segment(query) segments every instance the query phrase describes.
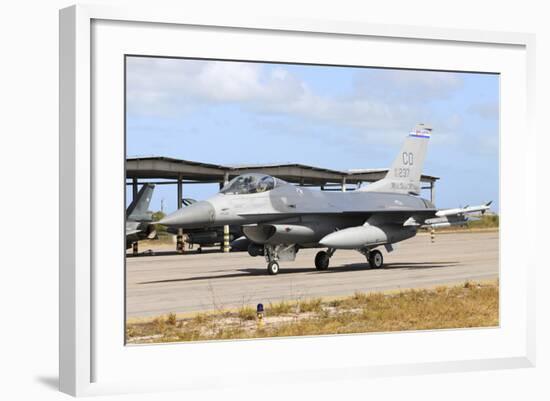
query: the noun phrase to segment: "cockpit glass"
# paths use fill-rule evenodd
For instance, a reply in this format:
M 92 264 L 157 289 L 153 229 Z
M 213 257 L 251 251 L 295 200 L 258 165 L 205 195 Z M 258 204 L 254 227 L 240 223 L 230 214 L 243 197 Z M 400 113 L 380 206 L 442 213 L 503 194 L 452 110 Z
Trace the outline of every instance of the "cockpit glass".
M 242 175 L 233 179 L 221 189 L 220 193 L 227 194 L 249 194 L 266 192 L 272 189 L 276 186 L 276 179 L 272 176 L 253 173 L 251 174 Z

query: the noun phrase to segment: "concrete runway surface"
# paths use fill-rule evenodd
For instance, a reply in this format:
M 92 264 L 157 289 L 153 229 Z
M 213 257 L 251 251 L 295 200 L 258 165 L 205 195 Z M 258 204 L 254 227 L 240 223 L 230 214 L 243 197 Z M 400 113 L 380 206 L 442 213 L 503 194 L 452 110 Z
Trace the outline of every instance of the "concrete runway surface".
M 412 239 L 396 244 L 394 252 L 389 254 L 383 249 L 385 268 L 377 270 L 369 269 L 365 258 L 359 252 L 338 250 L 331 259 L 329 270 L 317 271 L 314 266 L 314 258 L 319 249 L 301 249 L 294 262 L 281 262 L 279 275 L 269 276 L 266 271 L 266 263 L 264 257 L 250 257 L 247 252 L 223 253 L 205 251 L 201 254 L 191 253 L 180 255 L 167 248 L 157 250 L 156 256 L 127 257 L 127 317 L 144 317 L 170 313 L 180 313 L 204 311 L 253 305 L 261 302 L 265 305 L 283 300 L 296 300 L 314 297 L 331 297 L 351 295 L 356 291 L 369 292 L 381 290 L 430 287 L 440 284 L 461 283 L 467 280 L 482 280 L 499 278 L 499 233 L 494 232 L 436 234 L 435 243 L 431 243 L 429 235 L 421 234 Z

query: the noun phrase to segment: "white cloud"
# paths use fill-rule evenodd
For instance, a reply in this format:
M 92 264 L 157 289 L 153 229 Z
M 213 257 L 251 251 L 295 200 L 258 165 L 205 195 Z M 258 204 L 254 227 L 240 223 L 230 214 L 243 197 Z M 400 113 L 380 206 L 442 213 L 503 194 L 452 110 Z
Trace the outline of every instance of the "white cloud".
M 462 87 L 462 81 L 458 75 L 453 73 L 429 71 L 403 70 L 374 69 L 370 70 L 365 70 L 357 75 L 355 81 L 355 89 L 359 95 L 369 94 L 371 96 L 382 96 L 385 98 L 400 101 L 431 101 L 449 98 L 453 94 Z
M 383 132 L 400 132 L 399 137 L 414 124 L 421 121 L 436 125 L 426 106 L 427 102 L 447 98 L 460 88 L 463 83 L 457 74 L 417 71 L 385 70 L 357 70 L 351 91 L 346 95 L 333 96 L 317 93 L 282 64 L 266 69 L 262 63 L 247 63 L 151 58 L 129 58 L 127 62 L 128 106 L 130 112 L 149 115 L 180 115 L 194 110 L 197 104 L 214 104 L 233 103 L 253 112 L 293 116 L 319 123 L 338 125 L 357 129 L 361 136 Z M 447 122 L 437 121 L 441 129 Z

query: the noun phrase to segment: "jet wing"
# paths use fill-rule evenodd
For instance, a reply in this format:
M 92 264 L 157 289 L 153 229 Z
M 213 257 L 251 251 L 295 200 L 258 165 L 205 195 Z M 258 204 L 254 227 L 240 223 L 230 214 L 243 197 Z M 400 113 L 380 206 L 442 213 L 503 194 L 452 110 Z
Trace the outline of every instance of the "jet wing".
M 365 221 L 369 220 L 377 223 L 402 224 L 412 217 L 421 223 L 425 220 L 436 216 L 437 209 L 388 209 L 386 210 L 346 211 L 329 213 L 327 212 L 293 212 L 271 213 L 267 214 L 263 213 L 243 213 L 238 215 L 258 220 L 262 220 L 265 222 L 269 222 L 297 217 L 312 215 L 319 216 L 332 216 L 336 215 L 356 217 Z
M 485 204 L 477 206 L 469 206 L 462 208 L 439 210 L 435 215 L 435 217 L 424 220 L 422 227 L 435 228 L 448 227 L 452 226 L 463 225 L 470 221 L 477 220 L 476 218 L 469 217 L 470 214 L 477 213 L 484 214 L 490 207 L 492 201 Z
M 270 213 L 243 213 L 238 215 L 243 217 L 247 217 L 265 222 L 271 222 L 279 220 L 310 215 L 321 216 L 332 216 L 336 215 L 347 216 L 353 216 L 373 224 L 402 224 L 405 226 L 415 226 L 430 225 L 431 219 L 440 218 L 437 223 L 445 221 L 467 221 L 463 215 L 479 212 L 483 213 L 490 207 L 491 201 L 486 204 L 462 208 L 442 210 L 436 209 L 406 209 L 400 208 L 357 211 L 319 212 L 302 212 L 296 211 L 292 212 Z
M 289 218 L 302 216 L 307 215 L 316 214 L 318 213 L 306 213 L 292 212 L 288 213 L 242 213 L 238 215 L 242 217 L 252 218 L 260 220 L 264 220 L 268 221 L 273 220 L 277 220 Z
M 369 217 L 365 220 L 370 224 L 401 224 L 405 226 L 412 225 L 419 225 L 426 220 L 436 216 L 437 209 L 417 209 L 415 210 L 388 210 L 371 212 Z

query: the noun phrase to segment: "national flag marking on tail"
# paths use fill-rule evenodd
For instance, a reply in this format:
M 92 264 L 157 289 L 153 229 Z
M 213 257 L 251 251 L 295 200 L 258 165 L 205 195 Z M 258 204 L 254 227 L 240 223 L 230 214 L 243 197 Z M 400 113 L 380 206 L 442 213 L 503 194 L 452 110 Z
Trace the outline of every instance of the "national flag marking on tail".
M 424 138 L 430 138 L 431 134 L 431 128 L 428 128 L 424 127 L 422 128 L 417 128 L 409 133 L 409 136 Z

